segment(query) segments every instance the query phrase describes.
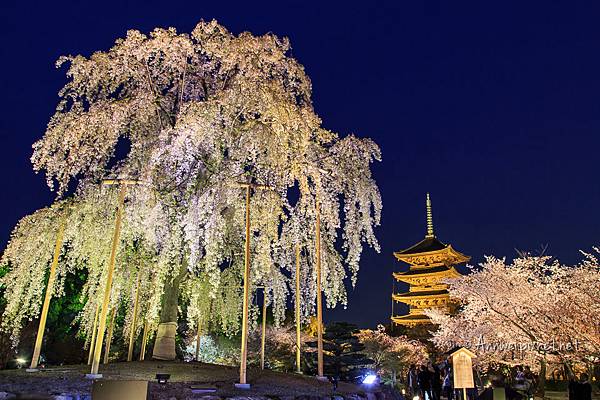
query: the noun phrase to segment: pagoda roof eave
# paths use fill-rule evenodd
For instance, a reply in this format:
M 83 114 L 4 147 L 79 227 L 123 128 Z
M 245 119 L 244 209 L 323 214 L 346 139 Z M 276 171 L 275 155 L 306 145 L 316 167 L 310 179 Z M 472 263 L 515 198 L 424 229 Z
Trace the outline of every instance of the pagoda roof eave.
M 423 257 L 434 256 L 440 254 L 446 253 L 449 257 L 453 259 L 452 262 L 454 264 L 458 264 L 469 261 L 470 257 L 456 250 L 451 245 L 447 245 L 442 249 L 417 253 L 411 253 L 393 252 L 394 256 L 400 261 L 403 261 L 410 264 L 410 260 L 417 257 Z
M 416 291 L 399 294 L 393 294 L 392 298 L 397 301 L 410 300 L 424 298 L 430 298 L 445 297 L 449 296 L 449 292 L 444 289 L 443 290 L 427 291 Z
M 394 316 L 391 318 L 392 322 L 399 323 L 417 323 L 430 322 L 430 318 L 425 315 L 421 315 L 407 314 L 408 315 L 398 316 Z
M 440 266 L 427 269 L 413 269 L 403 272 L 395 272 L 392 274 L 394 278 L 400 281 L 408 282 L 417 279 L 424 277 L 439 276 L 448 277 L 450 278 L 463 276 L 452 266 L 448 267 L 444 266 Z

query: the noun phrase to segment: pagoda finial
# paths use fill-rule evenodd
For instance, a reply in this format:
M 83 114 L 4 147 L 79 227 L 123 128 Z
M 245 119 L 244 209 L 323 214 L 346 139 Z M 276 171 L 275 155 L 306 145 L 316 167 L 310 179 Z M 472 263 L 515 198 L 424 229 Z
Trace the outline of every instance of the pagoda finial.
M 433 229 L 432 210 L 430 196 L 428 192 L 427 195 L 426 199 L 427 219 L 427 231 L 426 238 L 431 238 L 435 237 Z

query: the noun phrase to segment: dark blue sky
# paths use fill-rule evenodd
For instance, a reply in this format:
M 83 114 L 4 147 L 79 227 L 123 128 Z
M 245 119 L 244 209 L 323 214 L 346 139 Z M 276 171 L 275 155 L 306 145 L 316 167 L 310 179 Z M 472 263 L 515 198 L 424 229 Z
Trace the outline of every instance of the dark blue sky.
M 84 54 L 107 49 L 131 27 L 147 32 L 156 26 L 170 26 L 189 32 L 200 19 L 216 19 L 236 34 L 247 29 L 256 35 L 270 31 L 291 38 L 293 54 L 305 67 L 313 82 L 315 107 L 329 130 L 372 137 L 382 148 L 384 161 L 374 169 L 384 200 L 383 225 L 378 231 L 383 253 L 366 252 L 357 287 L 350 295 L 349 308 L 325 312 L 326 319 L 341 319 L 372 326 L 390 317 L 391 272 L 398 267 L 391 253 L 421 240 L 425 233 L 425 192 L 431 192 L 437 236 L 480 262 L 484 254 L 514 257 L 515 249 L 534 250 L 547 243 L 549 253 L 568 263 L 580 260 L 579 250 L 599 244 L 600 222 L 597 151 L 600 147 L 600 4 L 591 2 L 466 2 L 413 1 L 367 2 L 236 2 L 116 1 L 29 2 L 6 0 L 0 6 L 0 59 L 0 169 L 3 179 L 0 220 L 0 244 L 3 248 L 17 219 L 50 202 L 53 197 L 45 185 L 43 177 L 34 175 L 29 160 L 32 143 L 41 136 L 57 102 L 57 92 L 65 81 L 64 71 L 55 70 L 54 61 L 62 54 Z

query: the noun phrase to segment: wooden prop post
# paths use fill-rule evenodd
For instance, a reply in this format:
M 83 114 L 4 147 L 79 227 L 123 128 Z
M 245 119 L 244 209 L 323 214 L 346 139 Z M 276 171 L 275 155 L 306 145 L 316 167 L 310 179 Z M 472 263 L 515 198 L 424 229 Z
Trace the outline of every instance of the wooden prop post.
M 297 243 L 296 248 L 296 268 L 295 272 L 296 274 L 295 303 L 296 325 L 296 372 L 301 374 L 301 345 L 300 340 L 301 325 L 300 288 L 300 247 Z
M 146 348 L 149 332 L 148 333 L 149 325 L 147 321 L 146 322 L 145 320 L 144 325 L 141 348 L 140 352 L 139 361 L 144 361 Z
M 265 362 L 265 355 L 266 333 L 266 324 L 267 304 L 267 300 L 266 287 L 263 290 L 263 299 L 262 316 L 262 320 L 261 343 L 261 369 L 264 370 Z
M 100 304 L 98 304 L 96 308 L 93 326 L 91 334 L 91 338 L 89 351 L 88 360 L 88 365 L 91 365 L 93 357 L 97 333 L 98 313 L 99 315 Z
M 200 350 L 200 336 L 201 332 L 200 325 L 201 324 L 200 317 L 198 317 L 197 326 L 197 336 L 196 340 L 195 359 L 197 361 L 201 361 L 199 360 Z
M 106 340 L 104 357 L 103 361 L 104 365 L 109 363 L 109 357 L 112 339 L 115 323 L 115 322 L 117 307 L 115 306 L 112 311 L 111 318 Z
M 242 328 L 241 354 L 240 369 L 240 385 L 246 385 L 247 344 L 248 328 L 248 311 L 249 291 L 249 287 L 250 237 L 250 199 L 251 185 L 246 185 L 246 228 L 245 251 L 244 277 L 243 288 L 243 305 Z
M 30 366 L 27 372 L 36 372 L 40 356 L 49 307 L 50 302 L 54 288 L 54 284 L 58 262 L 63 241 L 65 226 L 65 221 L 62 221 L 58 229 L 53 258 L 51 265 L 48 281 L 46 287 L 46 291 L 43 305 L 33 354 Z
M 106 322 L 108 311 L 114 270 L 120 237 L 121 226 L 126 190 L 127 186 L 132 185 L 139 184 L 139 181 L 131 180 L 117 179 L 115 180 L 107 180 L 103 181 L 103 185 L 117 185 L 120 187 L 118 203 L 110 257 L 105 286 L 102 306 L 100 314 L 98 332 L 97 338 L 95 344 L 94 354 L 92 362 L 91 373 L 86 375 L 87 378 L 94 379 L 103 377 L 98 372 L 102 349 L 103 339 L 106 327 Z
M 272 190 L 269 186 L 255 184 L 248 182 L 238 183 L 238 186 L 246 189 L 246 221 L 245 256 L 244 271 L 243 292 L 242 329 L 241 348 L 240 371 L 240 382 L 234 386 L 238 388 L 248 389 L 251 386 L 247 384 L 247 350 L 248 328 L 248 310 L 249 296 L 250 274 L 250 202 L 251 190 L 265 189 Z
M 323 327 L 322 304 L 321 266 L 321 239 L 320 216 L 320 206 L 318 198 L 318 195 L 315 196 L 316 218 L 316 225 L 315 229 L 316 243 L 316 258 L 317 292 L 317 344 L 318 372 L 318 378 L 323 379 L 324 377 L 323 354 Z
M 127 361 L 130 362 L 133 358 L 133 354 L 135 339 L 136 328 L 137 318 L 139 299 L 140 277 L 140 273 L 138 272 L 136 288 L 135 299 L 133 313 L 133 317 L 129 340 L 128 354 Z

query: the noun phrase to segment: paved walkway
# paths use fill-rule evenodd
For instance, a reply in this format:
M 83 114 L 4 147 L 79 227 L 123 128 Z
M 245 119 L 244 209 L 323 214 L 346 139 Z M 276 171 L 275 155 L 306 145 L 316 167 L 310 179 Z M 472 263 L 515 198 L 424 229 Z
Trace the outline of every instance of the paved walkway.
M 550 391 L 546 391 L 545 396 L 546 399 L 553 400 L 568 400 L 568 394 L 565 390 L 565 392 Z M 598 393 L 593 393 L 592 398 L 600 400 L 600 394 Z

